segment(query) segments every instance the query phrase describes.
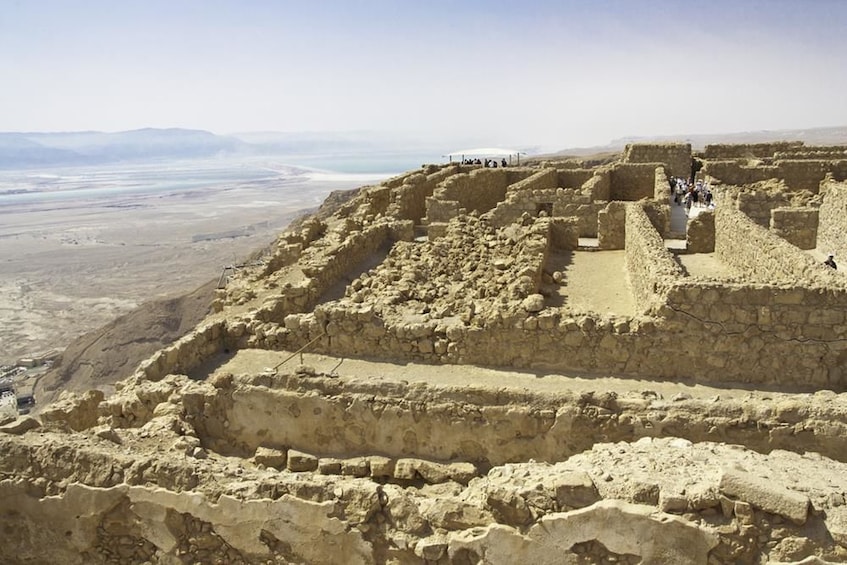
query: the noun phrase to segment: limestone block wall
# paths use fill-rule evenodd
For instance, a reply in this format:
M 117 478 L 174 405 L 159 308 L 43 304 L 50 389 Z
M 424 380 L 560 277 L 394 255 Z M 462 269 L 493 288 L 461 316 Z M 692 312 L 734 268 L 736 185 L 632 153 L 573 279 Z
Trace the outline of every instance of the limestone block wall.
M 578 221 L 579 237 L 598 237 L 598 220 L 600 212 L 607 206 L 608 202 L 594 200 L 584 191 L 578 191 L 571 189 L 557 189 L 553 209 L 553 217 L 573 217 Z
M 505 200 L 498 204 L 488 215 L 493 226 L 502 227 L 519 219 L 525 213 L 535 217 L 542 209 L 549 215 L 553 215 L 555 204 L 558 200 L 556 188 L 534 189 L 515 191 L 510 188 Z
M 782 160 L 776 162 L 779 178 L 782 179 L 790 190 L 808 190 L 813 193 L 818 193 L 821 181 L 823 180 L 829 168 L 827 161 L 815 160 Z
M 706 144 L 703 155 L 706 159 L 713 160 L 742 158 L 746 159 L 755 158 L 766 158 L 771 157 L 778 152 L 787 152 L 804 146 L 802 141 L 781 141 L 779 142 L 744 144 Z
M 605 202 L 595 202 L 584 192 L 574 189 L 539 189 L 515 191 L 510 187 L 507 198 L 486 215 L 494 227 L 502 227 L 518 220 L 526 213 L 536 217 L 542 209 L 554 217 L 572 217 L 577 219 L 580 237 L 597 237 L 597 216 L 599 212 L 606 204 Z
M 830 181 L 824 184 L 821 191 L 822 199 L 819 210 L 817 240 L 818 247 L 826 252 L 833 252 L 836 256 L 836 263 L 841 258 L 847 259 L 847 183 Z
M 847 159 L 847 147 L 841 146 L 816 146 L 812 147 L 802 147 L 797 150 L 786 151 L 782 152 L 778 151 L 773 156 L 775 160 L 788 159 L 794 160 L 801 159 L 824 160 L 838 160 Z
M 188 334 L 167 347 L 157 352 L 152 356 L 141 363 L 136 372 L 143 374 L 146 379 L 153 381 L 157 381 L 169 374 L 180 374 L 189 372 L 216 354 L 223 350 L 226 344 L 228 331 L 226 324 L 223 320 L 211 320 L 203 323 Z
M 751 383 L 804 389 L 829 388 L 835 390 L 847 390 L 843 359 L 847 357 L 845 313 L 847 298 L 844 291 L 825 291 L 788 286 L 703 283 L 688 280 L 656 277 L 658 294 L 666 292 L 666 303 L 655 308 L 660 317 L 573 315 L 565 308 L 547 308 L 537 314 L 515 313 L 480 326 L 436 320 L 413 324 L 389 324 L 365 308 L 356 315 L 342 310 L 324 310 L 317 321 L 312 314 L 292 315 L 284 331 L 289 351 L 320 335 L 315 332 L 325 325 L 333 335 L 314 343 L 314 350 L 340 356 L 376 356 L 430 363 L 454 363 L 552 370 L 600 371 L 642 378 L 687 379 L 710 383 Z M 642 267 L 644 282 L 654 276 Z
M 644 211 L 647 215 L 651 223 L 662 239 L 670 234 L 670 206 L 667 202 L 667 198 L 662 200 L 649 200 L 640 202 Z
M 447 178 L 458 173 L 459 166 L 448 166 L 428 175 L 418 174 L 406 177 L 403 183 L 392 190 L 392 202 L 388 209 L 388 214 L 396 218 L 413 220 L 418 225 L 426 214 L 426 198 L 432 195 L 437 185 Z
M 550 222 L 550 232 L 549 243 L 551 249 L 560 250 L 574 250 L 579 247 L 580 225 L 578 218 L 570 217 L 565 218 L 561 217 L 555 217 Z
M 774 209 L 792 207 L 791 196 L 780 190 L 772 190 L 758 189 L 754 187 L 728 187 L 720 201 L 730 203 L 755 223 L 763 227 L 770 227 L 771 214 Z
M 520 168 L 500 168 L 496 169 L 475 169 L 468 174 L 464 173 L 453 175 L 446 179 L 436 188 L 432 197 L 427 199 L 427 219 L 429 223 L 449 221 L 449 217 L 444 217 L 445 209 L 439 207 L 436 203 L 440 201 L 456 202 L 455 209 L 463 208 L 469 211 L 486 212 L 492 209 L 501 201 L 505 199 L 507 187 L 538 172 L 534 169 Z
M 815 249 L 817 242 L 818 210 L 814 208 L 776 208 L 771 211 L 770 229 L 772 233 L 781 237 L 801 249 Z
M 426 223 L 431 226 L 437 223 L 444 223 L 457 216 L 461 207 L 458 200 L 449 200 L 433 196 L 425 198 L 426 214 Z
M 600 169 L 582 185 L 582 191 L 588 195 L 592 201 L 599 201 L 608 202 L 611 198 L 611 174 L 609 169 Z
M 844 280 L 795 246 L 755 223 L 743 213 L 728 206 L 717 206 L 715 218 L 715 252 L 720 260 L 734 271 L 748 280 L 762 283 L 800 285 L 816 288 L 845 288 Z
M 548 189 L 554 189 L 558 187 L 558 172 L 554 169 L 544 169 L 507 186 L 507 194 L 511 193 L 531 190 Z
M 832 288 L 827 289 L 804 287 L 792 284 L 749 284 L 682 281 L 668 292 L 667 329 L 672 333 L 675 328 L 684 332 L 686 343 L 696 349 L 708 344 L 702 354 L 686 352 L 692 361 L 733 374 L 735 379 L 744 382 L 768 383 L 803 388 L 831 388 L 842 390 L 847 386 L 847 377 L 843 361 L 847 356 L 847 325 L 845 321 L 847 294 L 844 289 Z
M 715 230 L 714 211 L 707 210 L 688 220 L 686 236 L 686 247 L 689 253 L 712 253 L 715 249 Z
M 668 176 L 664 167 L 657 167 L 655 170 L 653 198 L 660 201 L 665 201 L 669 198 L 670 192 L 670 185 L 668 180 Z
M 664 163 L 669 175 L 689 178 L 691 171 L 692 150 L 691 143 L 645 144 L 640 143 L 636 144 L 628 144 L 624 150 L 623 161 L 627 163 Z
M 574 168 L 576 169 L 559 169 L 558 172 L 557 187 L 568 188 L 580 188 L 589 180 L 594 176 L 595 172 L 593 169 Z
M 611 170 L 610 187 L 610 200 L 635 201 L 645 198 L 653 198 L 655 190 L 655 173 L 658 163 L 620 163 L 613 166 Z
M 754 167 L 746 166 L 736 160 L 710 160 L 705 163 L 702 170 L 703 175 L 719 181 L 724 184 L 735 185 L 747 185 L 773 178 L 779 177 L 779 168 L 775 166 L 758 166 Z
M 597 224 L 598 248 L 607 250 L 623 249 L 625 245 L 626 219 L 626 205 L 622 202 L 614 201 L 608 203 L 598 214 Z
M 644 313 L 656 310 L 665 300 L 664 295 L 667 290 L 665 281 L 682 277 L 683 273 L 682 269 L 665 247 L 664 242 L 641 205 L 633 203 L 625 206 L 625 248 L 626 266 L 630 284 L 639 309 Z

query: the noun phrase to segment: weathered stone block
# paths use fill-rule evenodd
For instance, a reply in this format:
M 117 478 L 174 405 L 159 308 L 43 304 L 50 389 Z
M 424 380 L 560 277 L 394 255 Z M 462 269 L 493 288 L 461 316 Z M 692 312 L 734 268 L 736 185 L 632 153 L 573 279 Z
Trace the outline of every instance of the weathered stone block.
M 288 469 L 293 472 L 304 472 L 317 470 L 318 464 L 318 460 L 315 456 L 292 449 L 288 449 L 288 462 L 287 460 Z
M 551 479 L 550 486 L 555 491 L 557 504 L 560 510 L 567 509 L 581 508 L 590 505 L 600 499 L 599 494 L 590 476 L 586 472 L 580 471 L 574 472 L 557 474 Z
M 368 458 L 371 477 L 382 478 L 394 476 L 395 461 L 387 457 L 379 456 L 371 456 Z
M 719 487 L 721 493 L 748 502 L 761 509 L 785 517 L 797 524 L 804 524 L 807 519 L 809 503 L 808 497 L 801 493 L 789 490 L 777 484 L 749 473 L 733 469 L 723 471 Z

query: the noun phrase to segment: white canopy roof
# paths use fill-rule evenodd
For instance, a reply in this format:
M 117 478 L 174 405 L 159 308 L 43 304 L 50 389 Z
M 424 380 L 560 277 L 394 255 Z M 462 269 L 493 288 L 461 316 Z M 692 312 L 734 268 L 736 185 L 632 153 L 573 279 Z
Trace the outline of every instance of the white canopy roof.
M 499 148 L 477 148 L 475 149 L 470 149 L 451 152 L 446 155 L 450 157 L 456 156 L 475 157 L 498 157 L 503 156 L 503 157 L 520 154 L 518 150 Z

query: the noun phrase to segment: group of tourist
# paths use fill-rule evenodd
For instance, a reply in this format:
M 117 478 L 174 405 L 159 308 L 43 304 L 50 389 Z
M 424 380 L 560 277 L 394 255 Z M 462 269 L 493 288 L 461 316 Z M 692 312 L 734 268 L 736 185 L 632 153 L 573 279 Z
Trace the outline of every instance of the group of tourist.
M 687 213 L 692 207 L 713 207 L 713 195 L 709 184 L 699 180 L 692 182 L 681 177 L 671 177 L 669 180 L 671 193 L 676 204 L 680 206 L 685 205 Z
M 475 159 L 467 158 L 462 161 L 462 165 L 483 165 L 487 168 L 498 168 L 498 162 L 494 159 L 485 159 L 484 162 L 477 158 Z M 499 167 L 506 167 L 509 165 L 504 157 L 500 162 Z

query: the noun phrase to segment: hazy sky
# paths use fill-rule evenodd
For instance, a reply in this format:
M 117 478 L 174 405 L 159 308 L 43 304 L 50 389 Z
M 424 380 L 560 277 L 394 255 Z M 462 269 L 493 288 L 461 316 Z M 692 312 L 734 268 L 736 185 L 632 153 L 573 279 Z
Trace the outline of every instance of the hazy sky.
M 187 127 L 223 133 L 269 130 L 281 131 L 364 130 L 411 132 L 446 142 L 473 137 L 492 145 L 541 145 L 548 147 L 601 144 L 620 136 L 723 132 L 847 125 L 847 0 L 608 0 L 560 1 L 476 0 L 275 0 L 0 0 L 0 131 L 124 130 L 145 127 Z

